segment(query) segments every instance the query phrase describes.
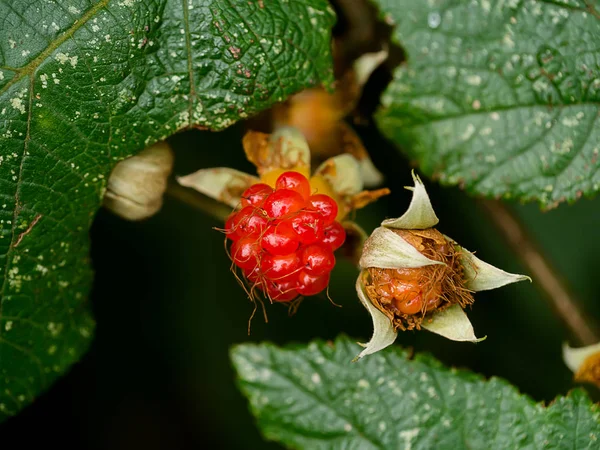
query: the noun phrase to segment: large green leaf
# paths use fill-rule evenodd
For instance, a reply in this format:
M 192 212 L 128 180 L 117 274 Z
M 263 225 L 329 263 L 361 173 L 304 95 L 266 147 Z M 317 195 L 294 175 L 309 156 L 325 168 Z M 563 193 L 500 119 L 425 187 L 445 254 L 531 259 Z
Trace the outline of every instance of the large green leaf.
M 281 349 L 269 344 L 243 344 L 232 349 L 232 357 L 242 391 L 249 397 L 251 407 L 266 438 L 300 449 L 480 449 L 563 448 L 574 449 L 597 448 L 600 437 L 600 414 L 583 391 L 577 390 L 545 407 L 522 395 L 504 380 L 493 378 L 487 381 L 472 373 L 446 368 L 430 356 L 418 355 L 411 361 L 408 352 L 393 347 L 355 363 L 350 362 L 357 352 L 357 345 L 345 338 L 339 338 L 334 344 L 316 341 L 305 347 Z
M 445 183 L 464 185 L 470 192 L 488 196 L 536 200 L 547 208 L 600 190 L 600 0 L 497 0 L 434 0 L 424 1 L 402 0 L 374 0 L 379 6 L 386 21 L 394 26 L 394 38 L 407 52 L 408 61 L 394 72 L 394 79 L 382 98 L 383 105 L 377 116 L 378 125 L 388 137 L 403 147 L 410 157 L 417 159 L 426 174 L 439 177 Z
M 88 229 L 101 200 L 111 168 L 119 160 L 179 130 L 194 126 L 219 130 L 266 107 L 305 87 L 332 81 L 330 31 L 335 17 L 325 0 L 290 2 L 282 0 L 174 0 L 26 1 L 0 0 L 0 420 L 20 410 L 79 358 L 88 345 L 94 326 L 86 300 L 92 277 L 88 259 Z

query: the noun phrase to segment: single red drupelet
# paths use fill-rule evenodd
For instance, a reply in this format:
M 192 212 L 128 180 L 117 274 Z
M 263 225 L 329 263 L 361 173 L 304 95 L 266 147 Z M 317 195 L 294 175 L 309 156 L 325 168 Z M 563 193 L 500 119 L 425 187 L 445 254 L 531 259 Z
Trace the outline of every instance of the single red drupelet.
M 273 255 L 285 255 L 296 251 L 300 244 L 298 239 L 288 222 L 281 222 L 268 226 L 262 236 L 261 246 L 264 250 Z
M 329 283 L 330 273 L 328 273 L 318 276 L 314 276 L 305 271 L 300 271 L 298 275 L 298 285 L 297 290 L 299 294 L 307 296 L 315 295 L 325 290 Z
M 334 223 L 338 213 L 338 206 L 334 199 L 324 194 L 317 194 L 309 197 L 308 201 L 312 208 L 320 213 L 325 226 L 330 225 Z
M 346 232 L 343 227 L 339 222 L 335 222 L 324 230 L 324 236 L 321 243 L 329 246 L 332 251 L 336 250 L 342 246 L 346 238 Z
M 298 192 L 287 189 L 280 189 L 271 194 L 264 202 L 263 207 L 267 214 L 271 218 L 280 218 L 301 210 L 306 207 L 306 201 Z
M 333 268 L 335 264 L 335 258 L 333 252 L 327 246 L 313 244 L 302 249 L 300 260 L 306 272 L 312 275 L 318 276 L 330 272 Z
M 303 175 L 298 172 L 293 171 L 285 172 L 279 176 L 276 182 L 276 190 L 285 189 L 292 190 L 297 192 L 302 195 L 305 200 L 309 199 L 311 193 L 311 189 L 310 184 L 307 178 Z
M 259 207 L 263 204 L 266 199 L 273 191 L 271 187 L 266 184 L 262 183 L 257 183 L 248 188 L 242 195 L 241 203 L 242 207 L 251 206 Z

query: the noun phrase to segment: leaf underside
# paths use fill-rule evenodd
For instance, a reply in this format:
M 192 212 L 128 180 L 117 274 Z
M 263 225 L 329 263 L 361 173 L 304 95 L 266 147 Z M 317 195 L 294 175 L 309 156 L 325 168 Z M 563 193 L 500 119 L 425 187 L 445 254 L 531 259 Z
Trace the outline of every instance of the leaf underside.
M 304 87 L 332 83 L 330 33 L 335 17 L 325 0 L 290 2 L 279 0 L 226 1 L 188 0 L 13 1 L 0 0 L 0 421 L 23 408 L 79 358 L 88 346 L 95 326 L 86 300 L 92 279 L 88 256 L 89 247 L 88 230 L 101 201 L 110 172 L 116 162 L 182 129 L 196 126 L 217 131 L 272 105 Z
M 438 0 L 417 2 L 410 0 L 373 0 L 379 7 L 384 20 L 394 26 L 393 39 L 407 51 L 407 63 L 396 69 L 393 80 L 385 92 L 376 119 L 383 133 L 416 160 L 427 175 L 438 177 L 445 184 L 459 184 L 474 194 L 539 202 L 546 209 L 600 190 L 600 7 L 600 0 L 502 0 Z
M 344 336 L 332 343 L 317 341 L 305 346 L 282 349 L 269 344 L 243 344 L 232 349 L 231 356 L 239 377 L 239 387 L 249 399 L 251 408 L 265 437 L 299 449 L 477 449 L 564 448 L 573 449 L 596 448 L 600 433 L 600 415 L 597 408 L 582 390 L 576 390 L 545 407 L 519 392 L 506 381 L 496 378 L 488 380 L 469 372 L 446 368 L 431 356 L 418 354 L 412 361 L 407 352 L 397 347 L 392 347 L 354 363 L 350 363 L 359 347 Z

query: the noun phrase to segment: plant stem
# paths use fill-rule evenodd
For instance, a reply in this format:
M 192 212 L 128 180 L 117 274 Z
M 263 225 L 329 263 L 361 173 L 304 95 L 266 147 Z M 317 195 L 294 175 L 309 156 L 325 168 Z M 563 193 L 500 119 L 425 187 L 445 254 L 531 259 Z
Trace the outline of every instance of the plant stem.
M 570 292 L 542 252 L 534 242 L 524 226 L 504 204 L 495 200 L 481 200 L 480 204 L 492 219 L 516 254 L 520 257 L 531 273 L 535 283 L 545 292 L 547 298 L 555 311 L 581 345 L 591 345 L 599 342 L 600 340 L 596 324 L 586 319 L 586 315 L 582 312 L 581 302 Z
M 166 192 L 167 195 L 185 204 L 201 211 L 215 218 L 224 222 L 231 213 L 233 208 L 211 199 L 199 193 L 197 193 L 174 182 L 169 182 Z

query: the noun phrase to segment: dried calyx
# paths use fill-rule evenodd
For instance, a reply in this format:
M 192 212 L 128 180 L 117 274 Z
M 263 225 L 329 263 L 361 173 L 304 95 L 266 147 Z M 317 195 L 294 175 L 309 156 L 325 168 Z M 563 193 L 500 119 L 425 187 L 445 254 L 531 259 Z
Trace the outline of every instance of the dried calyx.
M 482 261 L 434 228 L 439 221 L 434 211 L 424 186 L 418 177 L 413 174 L 415 187 L 406 188 L 413 191 L 413 196 L 407 212 L 399 218 L 386 220 L 371 235 L 365 243 L 359 265 L 362 270 L 356 284 L 358 297 L 372 316 L 374 328 L 373 337 L 358 358 L 374 353 L 392 344 L 397 336 L 397 330 L 407 330 L 424 328 L 452 340 L 476 342 L 480 340 L 475 335 L 472 326 L 463 309 L 474 302 L 472 292 L 492 289 L 530 278 L 526 276 L 507 273 Z

